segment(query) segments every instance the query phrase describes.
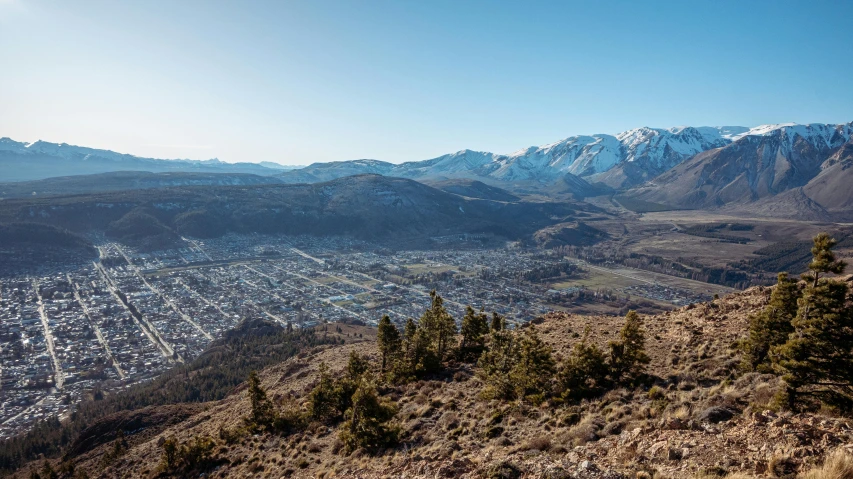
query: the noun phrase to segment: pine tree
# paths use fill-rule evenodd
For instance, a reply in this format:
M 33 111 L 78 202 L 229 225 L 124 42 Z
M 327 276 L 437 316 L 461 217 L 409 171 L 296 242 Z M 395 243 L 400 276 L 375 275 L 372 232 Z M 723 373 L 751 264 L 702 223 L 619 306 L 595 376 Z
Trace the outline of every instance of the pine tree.
M 519 358 L 519 349 L 516 336 L 513 331 L 501 329 L 492 331 L 490 335 L 489 347 L 481 356 L 478 362 L 479 369 L 478 374 L 486 385 L 483 392 L 485 397 L 496 399 L 514 399 L 516 391 L 511 374 Z
M 749 335 L 742 347 L 744 352 L 743 363 L 743 368 L 751 371 L 768 372 L 772 370 L 769 354 L 772 349 L 786 342 L 789 335 L 793 330 L 792 322 L 797 312 L 798 306 L 797 302 L 800 294 L 799 288 L 796 281 L 789 278 L 787 273 L 779 273 L 776 285 L 772 292 L 768 305 L 757 315 L 750 318 Z
M 375 385 L 369 375 L 365 375 L 360 378 L 357 389 L 352 398 L 352 406 L 346 413 L 346 419 L 340 429 L 340 438 L 347 450 L 351 452 L 360 448 L 372 452 L 396 442 L 398 430 L 389 423 L 396 413 L 396 408 L 391 402 L 380 398 Z
M 249 420 L 252 425 L 262 427 L 271 425 L 275 419 L 275 412 L 272 404 L 267 397 L 266 393 L 260 384 L 260 381 L 255 371 L 251 371 L 248 380 L 248 387 L 247 389 L 251 405 L 251 414 Z
M 381 370 L 383 373 L 386 369 L 389 358 L 393 358 L 399 351 L 401 343 L 401 336 L 399 331 L 396 326 L 392 323 L 388 315 L 384 315 L 378 324 L 377 335 L 377 340 L 382 359 Z
M 443 304 L 443 298 L 434 290 L 430 292 L 431 304 L 430 308 L 426 310 L 418 324 L 419 329 L 424 335 L 430 346 L 430 350 L 435 356 L 434 361 L 441 362 L 444 358 L 449 346 L 450 340 L 455 336 L 457 329 L 455 321 L 447 311 Z
M 404 328 L 403 336 L 404 346 L 404 353 L 407 357 L 409 355 L 411 346 L 413 345 L 418 328 L 417 324 L 412 318 L 408 318 Z
M 346 369 L 346 374 L 345 378 L 356 382 L 363 374 L 369 370 L 369 362 L 367 358 L 359 354 L 354 350 L 350 352 Z
M 537 397 L 541 400 L 551 387 L 556 370 L 556 364 L 552 356 L 552 348 L 540 339 L 533 324 L 531 324 L 519 335 L 517 353 L 518 357 L 509 375 L 511 381 L 514 385 L 516 398 Z
M 500 315 L 496 312 L 493 312 L 491 321 L 490 326 L 491 331 L 498 331 L 506 329 L 506 322 L 504 317 Z
M 607 378 L 610 372 L 604 352 L 594 344 L 588 344 L 589 328 L 587 328 L 582 340 L 574 346 L 560 373 L 560 383 L 563 390 L 563 398 L 579 399 L 592 396 L 603 392 L 607 385 Z
M 487 316 L 482 310 L 478 313 L 470 306 L 467 306 L 465 315 L 462 320 L 461 331 L 460 357 L 464 360 L 477 360 L 484 349 L 485 343 L 485 336 L 489 331 Z
M 369 369 L 369 364 L 366 358 L 351 350 L 349 357 L 348 362 L 343 375 L 335 382 L 334 391 L 335 407 L 338 417 L 342 417 L 345 412 L 352 406 L 352 398 L 355 393 L 361 379 Z
M 57 479 L 58 475 L 46 459 L 43 464 L 41 475 L 44 479 Z
M 615 382 L 620 383 L 624 380 L 634 380 L 642 374 L 645 366 L 651 361 L 645 350 L 645 334 L 642 327 L 642 320 L 636 312 L 632 310 L 627 313 L 625 325 L 621 328 L 619 341 L 610 343 L 610 375 Z
M 778 398 L 789 409 L 797 409 L 810 400 L 818 400 L 846 411 L 853 410 L 853 310 L 847 306 L 849 291 L 848 283 L 819 277 L 823 273 L 842 274 L 845 264 L 841 261 L 836 260 L 831 250 L 835 243 L 828 235 L 822 233 L 814 238 L 813 260 L 809 267 L 812 273 L 805 278 L 812 280 L 803 292 L 796 315 L 792 321 L 793 330 L 786 343 L 772 350 L 774 365 L 781 374 L 786 386 Z
M 821 278 L 817 287 L 809 285 L 804 292 L 797 315 L 792 323 L 794 330 L 785 344 L 775 349 L 777 368 L 782 372 L 786 387 L 783 393 L 783 404 L 792 409 L 797 409 L 803 401 L 810 397 L 849 411 L 853 406 L 853 316 L 850 309 L 845 307 L 849 291 L 846 283 Z
M 336 388 L 335 382 L 330 373 L 326 364 L 321 362 L 319 366 L 320 379 L 317 385 L 311 392 L 309 396 L 310 410 L 310 415 L 314 420 L 321 421 L 328 421 L 336 419 L 339 415 Z
M 811 251 L 813 256 L 812 262 L 808 265 L 811 275 L 804 275 L 804 279 L 811 279 L 813 287 L 817 287 L 821 273 L 842 274 L 847 264 L 842 261 L 837 260 L 832 249 L 838 243 L 826 233 L 822 232 L 817 235 L 813 240 L 813 246 Z

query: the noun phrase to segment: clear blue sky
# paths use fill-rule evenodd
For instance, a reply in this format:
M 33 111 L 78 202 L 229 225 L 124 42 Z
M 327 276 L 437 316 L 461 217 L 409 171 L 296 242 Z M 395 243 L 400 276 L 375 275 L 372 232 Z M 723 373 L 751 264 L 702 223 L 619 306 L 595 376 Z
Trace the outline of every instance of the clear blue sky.
M 371 157 L 394 162 L 424 159 L 467 148 L 504 153 L 577 134 L 614 133 L 638 126 L 745 125 L 785 122 L 847 122 L 853 120 L 852 1 L 600 1 L 508 2 L 467 0 L 327 1 L 82 1 L 0 0 L 0 135 L 23 141 L 45 140 L 112 149 L 144 156 L 277 162 L 295 164 Z

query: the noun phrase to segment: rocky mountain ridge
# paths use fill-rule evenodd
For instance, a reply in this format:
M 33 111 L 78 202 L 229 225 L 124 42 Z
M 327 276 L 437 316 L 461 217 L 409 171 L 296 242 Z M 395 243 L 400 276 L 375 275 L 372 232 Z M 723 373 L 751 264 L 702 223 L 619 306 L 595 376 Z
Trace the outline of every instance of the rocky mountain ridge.
M 726 147 L 702 152 L 646 183 L 628 191 L 625 196 L 641 201 L 688 209 L 704 209 L 725 207 L 734 211 L 751 211 L 775 216 L 788 209 L 788 216 L 802 219 L 817 218 L 848 218 L 851 213 L 853 171 L 850 167 L 853 151 L 853 123 L 838 125 L 787 125 L 767 132 L 760 136 L 744 136 Z

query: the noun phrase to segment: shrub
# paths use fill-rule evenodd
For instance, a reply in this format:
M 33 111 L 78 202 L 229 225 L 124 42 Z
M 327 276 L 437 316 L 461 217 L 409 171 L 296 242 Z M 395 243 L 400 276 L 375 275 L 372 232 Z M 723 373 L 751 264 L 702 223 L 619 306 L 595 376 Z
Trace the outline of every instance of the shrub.
M 827 456 L 824 464 L 808 471 L 800 476 L 803 479 L 853 479 L 853 456 L 845 451 L 839 449 Z
M 396 443 L 399 432 L 399 428 L 389 423 L 396 413 L 396 407 L 389 401 L 380 397 L 371 378 L 365 375 L 360 379 L 358 387 L 352 398 L 352 407 L 346 412 L 346 421 L 342 424 L 339 436 L 346 450 L 350 452 L 361 448 L 369 452 L 374 452 L 383 447 Z
M 161 447 L 162 448 L 160 470 L 166 473 L 174 473 L 183 472 L 185 476 L 186 473 L 199 469 L 204 469 L 212 464 L 212 454 L 215 444 L 213 440 L 206 436 L 199 436 L 185 443 L 179 443 L 175 438 L 169 438 L 162 442 Z

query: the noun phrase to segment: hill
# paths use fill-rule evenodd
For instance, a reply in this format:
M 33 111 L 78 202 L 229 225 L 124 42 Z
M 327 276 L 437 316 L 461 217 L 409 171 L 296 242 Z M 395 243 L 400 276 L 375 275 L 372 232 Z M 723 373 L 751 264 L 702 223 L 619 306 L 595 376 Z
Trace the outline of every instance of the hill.
M 484 233 L 511 239 L 521 239 L 546 226 L 562 221 L 568 221 L 583 212 L 596 212 L 597 208 L 580 203 L 528 202 L 524 201 L 504 202 L 461 197 L 411 180 L 373 175 L 360 175 L 309 185 L 192 186 L 39 198 L 8 199 L 0 202 L 0 221 L 12 222 L 35 218 L 40 222 L 79 232 L 103 232 L 120 241 L 139 242 L 182 234 L 204 237 L 218 236 L 228 232 L 242 233 L 340 235 L 383 241 L 406 239 L 426 240 L 430 237 L 466 233 Z
M 87 175 L 77 175 L 46 178 L 41 180 L 0 183 L 0 198 L 18 198 L 36 196 L 74 195 L 101 192 L 184 186 L 222 186 L 272 184 L 280 182 L 273 177 L 236 173 L 209 173 L 175 172 L 152 173 L 143 171 L 121 171 Z
M 127 433 L 121 450 L 115 440 L 80 449 L 64 457 L 94 477 L 168 477 L 156 471 L 168 439 L 184 445 L 205 437 L 212 441 L 205 477 L 347 477 L 578 478 L 659 478 L 720 477 L 730 473 L 786 477 L 809 468 L 830 452 L 853 441 L 847 422 L 834 417 L 771 412 L 767 406 L 778 384 L 774 375 L 736 374 L 740 354 L 731 345 L 745 334 L 749 317 L 767 304 L 770 289 L 758 287 L 710 302 L 644 318 L 650 362 L 648 369 L 655 386 L 615 389 L 598 398 L 567 404 L 548 401 L 538 404 L 492 401 L 481 396 L 484 385 L 470 364 L 454 363 L 444 372 L 404 386 L 384 386 L 382 392 L 400 406 L 394 418 L 403 432 L 401 445 L 372 455 L 360 450 L 348 455 L 341 447 L 335 426 L 315 424 L 296 434 L 239 433 L 251 408 L 245 389 L 239 389 L 221 400 L 205 403 L 201 410 L 170 415 L 163 409 L 147 410 L 152 417 L 162 417 L 161 425 Z M 317 384 L 322 362 L 338 377 L 352 351 L 367 355 L 375 369 L 380 356 L 372 340 L 319 348 L 270 366 L 260 373 L 261 386 L 276 404 L 305 404 L 310 390 Z M 563 358 L 585 336 L 587 341 L 605 347 L 625 321 L 621 318 L 550 313 L 535 323 L 540 336 Z M 346 333 L 361 337 L 366 331 L 349 329 Z M 17 477 L 28 474 L 25 467 Z
M 80 236 L 60 227 L 27 222 L 14 222 L 4 223 L 0 222 L 0 276 L 12 275 L 44 268 L 86 263 L 98 257 L 97 251 L 92 244 Z

